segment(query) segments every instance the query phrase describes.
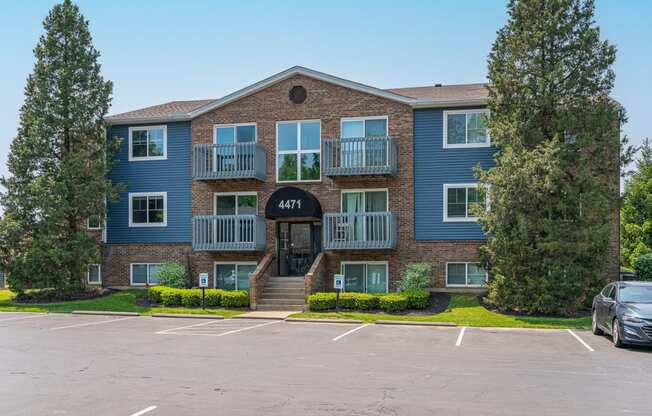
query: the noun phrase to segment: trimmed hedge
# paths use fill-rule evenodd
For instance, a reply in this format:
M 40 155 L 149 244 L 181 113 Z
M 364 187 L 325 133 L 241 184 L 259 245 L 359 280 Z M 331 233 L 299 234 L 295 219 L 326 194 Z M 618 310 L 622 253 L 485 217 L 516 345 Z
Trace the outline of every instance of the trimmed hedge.
M 154 286 L 148 289 L 149 300 L 154 303 L 158 303 L 168 307 L 176 307 L 181 306 L 189 308 L 193 308 L 200 307 L 202 302 L 202 293 L 201 289 L 180 289 L 161 286 Z M 205 289 L 205 297 L 206 307 L 244 308 L 249 306 L 249 292 L 242 290 L 237 290 L 231 291 L 219 289 Z
M 634 267 L 635 269 L 635 280 L 644 281 L 652 281 L 652 253 L 639 256 L 635 261 Z
M 407 290 L 409 291 L 400 292 L 400 294 L 407 297 L 409 309 L 426 309 L 430 304 L 430 292 L 426 290 Z
M 405 311 L 408 307 L 408 299 L 406 295 L 400 294 L 390 294 L 385 296 L 381 297 L 379 303 L 382 310 L 389 313 L 396 312 Z
M 322 311 L 335 309 L 336 305 L 336 293 L 316 293 L 308 297 L 308 303 L 310 310 L 315 311 Z
M 414 290 L 399 293 L 379 294 L 374 294 L 350 292 L 341 293 L 339 303 L 340 309 L 357 310 L 374 310 L 381 309 L 387 312 L 398 312 L 410 309 L 424 309 L 428 307 L 430 303 L 430 293 L 426 290 Z M 311 311 L 321 311 L 332 310 L 336 308 L 336 293 L 332 292 L 321 292 L 308 296 L 308 305 Z

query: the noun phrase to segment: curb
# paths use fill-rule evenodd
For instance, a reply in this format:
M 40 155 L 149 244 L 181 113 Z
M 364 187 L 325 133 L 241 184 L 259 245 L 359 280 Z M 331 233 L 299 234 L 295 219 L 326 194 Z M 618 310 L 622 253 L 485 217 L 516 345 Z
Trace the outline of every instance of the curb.
M 245 319 L 272 320 L 284 320 L 288 318 L 276 317 L 256 316 L 250 316 L 236 315 L 229 318 L 232 319 Z
M 225 318 L 221 315 L 199 314 L 181 314 L 159 313 L 155 313 L 150 316 L 157 318 L 184 318 L 207 319 L 214 319 L 219 320 Z
M 79 310 L 75 310 L 77 311 L 72 311 L 71 314 L 82 315 L 95 315 L 118 316 L 140 316 L 140 314 L 135 312 L 126 312 L 104 311 L 99 311 Z
M 381 325 L 387 325 L 410 326 L 423 326 L 444 327 L 457 327 L 457 324 L 454 323 L 440 322 L 412 321 L 385 320 L 379 320 L 374 323 Z
M 284 319 L 289 322 L 299 322 L 322 323 L 326 323 L 349 324 L 360 324 L 365 323 L 361 320 L 345 319 L 322 319 L 300 318 L 291 318 L 289 317 Z

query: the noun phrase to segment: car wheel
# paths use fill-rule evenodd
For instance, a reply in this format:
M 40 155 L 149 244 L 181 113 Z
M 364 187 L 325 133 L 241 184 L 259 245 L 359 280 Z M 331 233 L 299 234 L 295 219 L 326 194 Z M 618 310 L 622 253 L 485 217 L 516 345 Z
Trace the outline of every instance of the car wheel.
M 620 327 L 618 319 L 614 319 L 612 325 L 612 337 L 614 346 L 620 348 L 624 346 L 624 344 L 621 339 L 620 332 Z
M 592 316 L 592 333 L 595 335 L 601 335 L 604 333 L 603 332 L 599 327 L 597 321 L 597 312 L 598 311 L 594 310 Z

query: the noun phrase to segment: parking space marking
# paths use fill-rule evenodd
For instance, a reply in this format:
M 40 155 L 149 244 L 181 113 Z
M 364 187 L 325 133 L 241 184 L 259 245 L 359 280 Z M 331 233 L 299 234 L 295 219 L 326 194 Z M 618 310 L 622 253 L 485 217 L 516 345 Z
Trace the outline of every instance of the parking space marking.
M 10 318 L 0 319 L 0 322 L 10 321 L 21 320 L 25 319 L 38 318 L 48 316 L 48 314 L 38 314 L 40 315 L 27 316 L 23 316 Z
M 115 322 L 122 321 L 130 319 L 139 318 L 136 316 L 130 316 L 132 317 L 127 317 L 123 318 L 106 320 L 100 321 L 90 322 L 78 324 L 69 325 L 60 327 L 50 328 L 50 330 L 58 330 L 71 328 L 89 326 Z
M 371 325 L 369 324 L 363 324 L 344 333 L 332 339 L 332 341 L 337 341 L 342 338 L 359 330 L 365 327 Z
M 238 329 L 229 331 L 215 335 L 216 336 L 222 336 L 240 332 L 265 326 L 269 325 L 274 324 L 282 323 L 284 321 L 280 320 L 276 320 L 276 321 L 267 322 L 255 325 L 248 327 Z
M 138 412 L 134 413 L 131 415 L 129 416 L 141 416 L 157 408 L 157 406 L 150 406 Z
M 167 330 L 157 332 L 156 334 L 171 335 L 185 335 L 208 336 L 219 337 L 249 330 L 269 325 L 281 323 L 284 322 L 281 320 L 275 320 L 273 321 L 265 322 L 258 324 L 217 333 L 214 330 L 223 330 L 236 325 L 230 325 L 232 322 L 226 321 L 210 322 L 169 329 Z M 212 323 L 216 324 L 227 324 L 227 328 L 224 328 L 223 325 L 220 325 L 215 328 L 208 328 L 207 325 Z M 202 327 L 194 331 L 187 332 L 183 330 L 197 328 Z M 242 323 L 243 321 L 238 320 L 233 322 Z
M 458 347 L 461 345 L 466 329 L 466 327 L 462 327 L 457 338 L 455 346 Z
M 579 337 L 576 333 L 569 329 L 567 329 L 568 333 L 569 333 L 576 339 L 585 347 L 589 350 L 589 351 L 594 352 L 594 349 L 586 343 L 583 339 Z
M 172 328 L 169 329 L 156 332 L 156 334 L 166 334 L 171 331 L 177 331 L 189 328 L 203 326 L 215 323 L 216 322 L 212 320 L 208 320 L 208 321 L 190 325 L 180 327 Z

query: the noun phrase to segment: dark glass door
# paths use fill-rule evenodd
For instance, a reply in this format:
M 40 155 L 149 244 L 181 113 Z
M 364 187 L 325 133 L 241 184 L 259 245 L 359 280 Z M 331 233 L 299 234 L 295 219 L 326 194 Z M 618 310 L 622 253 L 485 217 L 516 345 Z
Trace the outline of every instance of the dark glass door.
M 320 234 L 320 226 L 305 222 L 299 223 L 292 223 L 282 222 L 278 224 L 278 245 L 279 275 L 284 276 L 298 276 L 306 274 L 309 270 L 316 255 L 321 249 Z

